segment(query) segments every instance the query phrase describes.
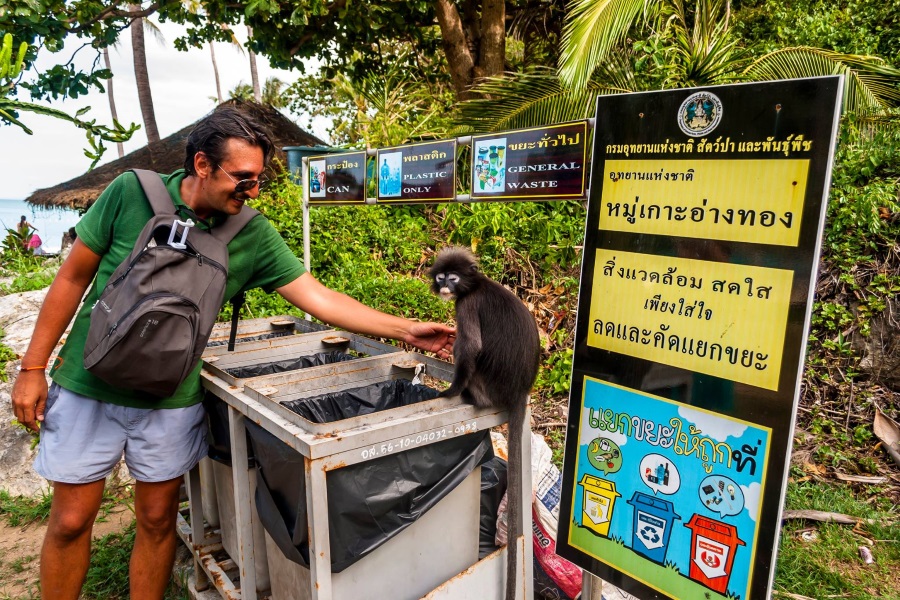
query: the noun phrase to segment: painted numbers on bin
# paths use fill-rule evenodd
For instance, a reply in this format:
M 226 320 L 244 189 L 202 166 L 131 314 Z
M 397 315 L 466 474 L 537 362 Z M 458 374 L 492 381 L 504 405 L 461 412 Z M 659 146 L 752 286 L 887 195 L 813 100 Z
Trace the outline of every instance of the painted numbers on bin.
M 429 431 L 394 439 L 383 443 L 365 448 L 360 451 L 362 460 L 367 460 L 431 443 L 452 437 L 477 432 L 478 426 L 477 421 L 473 420 Z

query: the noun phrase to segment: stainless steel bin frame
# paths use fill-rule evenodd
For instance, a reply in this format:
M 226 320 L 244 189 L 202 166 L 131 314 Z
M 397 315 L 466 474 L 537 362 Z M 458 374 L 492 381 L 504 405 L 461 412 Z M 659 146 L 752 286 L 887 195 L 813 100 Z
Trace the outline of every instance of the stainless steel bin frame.
M 408 352 L 341 331 L 340 336 L 349 336 L 360 346 L 395 350 L 366 358 L 232 382 L 222 379 L 211 365 L 201 373 L 204 387 L 228 404 L 239 556 L 233 558 L 240 583 L 231 580 L 226 569 L 211 556 L 222 544 L 204 525 L 201 487 L 198 467 L 186 475 L 190 501 L 190 525 L 181 517 L 178 531 L 194 555 L 196 588 L 190 591 L 196 598 L 208 598 L 210 582 L 223 598 L 266 598 L 256 586 L 255 555 L 251 525 L 256 516 L 251 511 L 245 420 L 251 419 L 302 455 L 304 462 L 310 542 L 311 599 L 332 600 L 332 591 L 326 481 L 327 472 L 415 447 L 495 427 L 508 421 L 507 412 L 494 409 L 477 409 L 456 398 L 439 398 L 409 406 L 330 423 L 314 424 L 280 405 L 279 399 L 303 397 L 398 378 L 413 379 L 417 365 L 424 365 L 426 374 L 448 381 L 452 379 L 453 365 L 420 354 Z M 426 599 L 502 598 L 505 585 L 506 548 L 501 548 L 427 594 Z M 530 508 L 522 516 L 524 536 L 518 537 L 520 582 L 516 593 L 520 600 L 533 598 L 533 576 Z M 531 448 L 530 427 L 523 431 L 522 507 L 531 507 Z M 530 409 L 524 423 L 530 423 Z M 220 354 L 214 347 L 212 355 Z

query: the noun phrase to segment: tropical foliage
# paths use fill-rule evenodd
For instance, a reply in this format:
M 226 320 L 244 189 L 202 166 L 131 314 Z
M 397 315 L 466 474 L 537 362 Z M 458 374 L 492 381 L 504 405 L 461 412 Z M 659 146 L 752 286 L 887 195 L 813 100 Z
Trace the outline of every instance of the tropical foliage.
M 72 123 L 86 132 L 89 145 L 84 154 L 92 160 L 91 168 L 97 163 L 103 154 L 104 148 L 102 141 L 120 142 L 128 140 L 138 127 L 133 125 L 126 129 L 115 120 L 112 128 L 97 124 L 95 120 L 86 120 L 81 118 L 89 109 L 82 109 L 73 116 L 63 111 L 36 103 L 19 100 L 16 95 L 16 89 L 22 73 L 29 50 L 29 44 L 23 41 L 15 47 L 12 34 L 6 32 L 0 45 L 0 124 L 17 126 L 30 136 L 33 132 L 21 119 L 20 113 L 25 112 L 53 117 Z
M 880 58 L 809 46 L 781 47 L 768 52 L 739 38 L 733 24 L 730 3 L 723 0 L 698 0 L 694 5 L 681 0 L 572 0 L 566 20 L 558 71 L 539 70 L 490 79 L 477 89 L 489 98 L 471 100 L 460 107 L 459 125 L 482 131 L 541 124 L 588 117 L 592 107 L 585 100 L 593 95 L 645 90 L 703 86 L 742 81 L 757 81 L 838 74 L 845 75 L 844 110 L 879 115 L 900 104 L 900 70 Z

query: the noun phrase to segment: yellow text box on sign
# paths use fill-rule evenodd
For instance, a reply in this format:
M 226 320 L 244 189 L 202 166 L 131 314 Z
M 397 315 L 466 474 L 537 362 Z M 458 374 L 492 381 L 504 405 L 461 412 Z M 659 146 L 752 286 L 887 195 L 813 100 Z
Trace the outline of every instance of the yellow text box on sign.
M 590 346 L 777 391 L 792 284 L 793 271 L 601 249 L 596 251 L 596 264 L 593 276 L 588 342 Z
M 806 159 L 746 160 L 606 160 L 604 173 L 599 229 L 603 230 L 790 246 L 797 246 L 810 162 Z

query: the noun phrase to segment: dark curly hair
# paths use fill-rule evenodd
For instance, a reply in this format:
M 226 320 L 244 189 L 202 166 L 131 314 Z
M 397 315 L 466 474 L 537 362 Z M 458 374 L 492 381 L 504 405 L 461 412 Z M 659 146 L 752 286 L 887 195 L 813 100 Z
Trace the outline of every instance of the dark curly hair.
M 231 138 L 239 138 L 254 146 L 260 147 L 264 155 L 264 164 L 267 165 L 274 151 L 272 135 L 265 126 L 248 113 L 233 106 L 222 105 L 196 124 L 187 139 L 184 167 L 187 175 L 195 175 L 194 158 L 198 152 L 203 152 L 217 167 L 224 158 L 226 141 Z

